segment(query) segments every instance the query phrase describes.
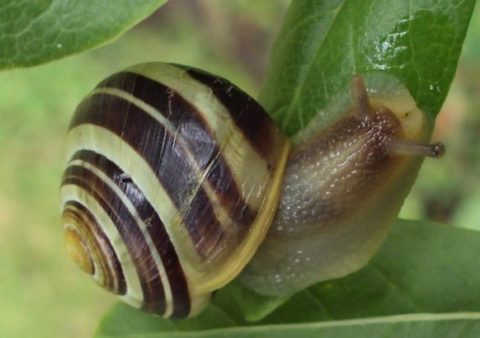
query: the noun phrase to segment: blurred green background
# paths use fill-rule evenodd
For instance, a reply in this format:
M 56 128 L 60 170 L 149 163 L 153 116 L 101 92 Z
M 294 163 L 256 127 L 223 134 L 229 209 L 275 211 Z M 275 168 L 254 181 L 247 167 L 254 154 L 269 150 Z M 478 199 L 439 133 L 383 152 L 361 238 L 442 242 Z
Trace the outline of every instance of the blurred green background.
M 223 75 L 256 97 L 268 62 L 268 53 L 289 1 L 211 0 L 172 0 L 151 17 L 115 42 L 99 49 L 35 68 L 0 72 L 0 337 L 90 337 L 100 317 L 114 301 L 114 297 L 102 291 L 70 262 L 64 254 L 61 224 L 59 220 L 59 201 L 58 188 L 64 161 L 63 144 L 69 119 L 77 103 L 100 79 L 117 70 L 136 63 L 155 60 L 189 64 Z M 406 218 L 424 218 L 458 226 L 480 229 L 480 151 L 477 143 L 480 132 L 480 44 L 480 9 L 477 5 L 467 37 L 457 73 L 446 102 L 438 118 L 434 138 L 447 144 L 447 153 L 441 160 L 426 160 L 418 181 L 400 214 Z

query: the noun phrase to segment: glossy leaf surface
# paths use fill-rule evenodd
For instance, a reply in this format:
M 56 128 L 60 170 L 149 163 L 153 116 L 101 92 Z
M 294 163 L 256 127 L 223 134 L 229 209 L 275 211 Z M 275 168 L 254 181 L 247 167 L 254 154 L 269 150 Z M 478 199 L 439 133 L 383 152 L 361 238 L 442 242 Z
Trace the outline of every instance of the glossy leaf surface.
M 395 0 L 330 0 L 326 1 L 304 0 L 293 1 L 287 14 L 283 28 L 276 42 L 271 59 L 272 63 L 260 98 L 261 102 L 289 135 L 294 135 L 305 127 L 312 118 L 331 103 L 337 93 L 347 86 L 353 74 L 363 74 L 380 73 L 392 75 L 405 84 L 420 108 L 430 114 L 433 120 L 444 101 L 453 78 L 475 1 L 471 0 L 448 1 L 416 0 L 411 1 Z M 326 125 L 333 117 L 327 112 L 323 118 Z
M 69 0 L 0 0 L 0 69 L 33 66 L 96 47 L 110 41 L 146 17 L 167 0 L 87 0 L 83 1 Z

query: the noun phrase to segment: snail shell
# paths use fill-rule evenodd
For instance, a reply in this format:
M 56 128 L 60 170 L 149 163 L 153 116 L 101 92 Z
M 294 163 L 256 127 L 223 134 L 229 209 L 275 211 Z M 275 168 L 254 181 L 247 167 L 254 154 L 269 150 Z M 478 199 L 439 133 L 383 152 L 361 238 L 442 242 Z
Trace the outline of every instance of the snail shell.
M 129 304 L 166 317 L 184 317 L 198 313 L 208 301 L 211 293 L 233 279 L 248 262 L 264 238 L 275 212 L 289 145 L 288 139 L 280 133 L 264 110 L 250 97 L 227 81 L 196 69 L 161 63 L 149 63 L 139 65 L 113 75 L 101 82 L 79 105 L 70 124 L 67 142 L 68 163 L 63 178 L 61 190 L 66 249 L 71 258 L 101 286 L 118 295 Z

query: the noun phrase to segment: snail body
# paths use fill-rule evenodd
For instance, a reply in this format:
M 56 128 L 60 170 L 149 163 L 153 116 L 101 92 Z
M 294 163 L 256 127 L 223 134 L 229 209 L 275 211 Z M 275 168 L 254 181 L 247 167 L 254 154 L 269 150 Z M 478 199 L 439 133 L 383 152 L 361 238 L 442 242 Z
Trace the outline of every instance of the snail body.
M 405 198 L 414 182 L 423 156 L 440 156 L 444 147 L 440 144 L 429 145 L 425 143 L 428 135 L 424 116 L 406 90 L 396 88 L 394 97 L 387 97 L 390 93 L 376 92 L 377 98 L 370 99 L 362 79 L 355 76 L 352 82 L 353 105 L 338 121 L 297 146 L 293 147 L 287 163 L 278 211 L 269 232 L 253 259 L 241 275 L 243 282 L 261 294 L 283 296 L 291 294 L 320 281 L 342 277 L 362 268 L 379 248 L 396 218 Z
M 148 63 L 135 66 L 105 79 L 79 105 L 70 124 L 67 146 L 68 161 L 61 187 L 64 230 L 67 254 L 99 284 L 135 307 L 167 317 L 177 318 L 195 315 L 207 304 L 213 291 L 223 286 L 240 274 L 245 284 L 261 293 L 281 295 L 289 294 L 320 280 L 337 277 L 358 269 L 378 248 L 412 183 L 419 163 L 419 156 L 434 155 L 441 152 L 441 146 L 424 144 L 425 133 L 422 124 L 406 128 L 401 117 L 382 103 L 370 100 L 361 77 L 355 77 L 353 83 L 353 108 L 329 128 L 292 147 L 288 138 L 282 134 L 262 107 L 246 94 L 226 80 L 193 68 L 161 63 Z

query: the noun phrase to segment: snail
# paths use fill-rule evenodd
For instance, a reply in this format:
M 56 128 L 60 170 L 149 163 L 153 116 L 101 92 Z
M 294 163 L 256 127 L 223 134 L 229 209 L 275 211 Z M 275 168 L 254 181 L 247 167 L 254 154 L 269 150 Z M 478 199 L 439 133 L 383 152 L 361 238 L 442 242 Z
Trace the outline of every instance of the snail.
M 61 184 L 62 218 L 67 254 L 100 285 L 133 306 L 168 318 L 179 318 L 197 315 L 210 300 L 212 293 L 238 276 L 248 287 L 267 295 L 288 295 L 321 280 L 338 277 L 355 271 L 374 254 L 396 216 L 416 174 L 419 164 L 424 156 L 439 156 L 443 151 L 443 145 L 426 143 L 427 129 L 423 113 L 409 102 L 408 111 L 402 111 L 402 103 L 389 105 L 380 98 L 369 97 L 362 76 L 352 78 L 352 102 L 346 114 L 326 129 L 315 132 L 305 140 L 293 141 L 281 132 L 260 104 L 227 80 L 195 68 L 158 62 L 137 65 L 107 77 L 78 105 L 71 122 L 66 143 L 68 161 Z

